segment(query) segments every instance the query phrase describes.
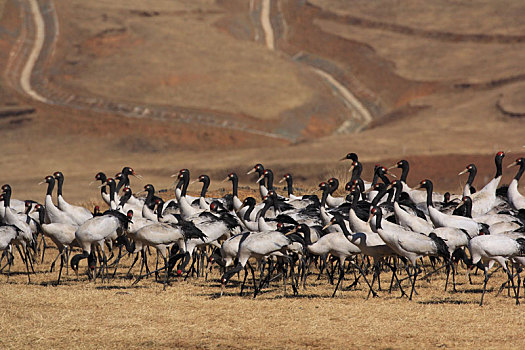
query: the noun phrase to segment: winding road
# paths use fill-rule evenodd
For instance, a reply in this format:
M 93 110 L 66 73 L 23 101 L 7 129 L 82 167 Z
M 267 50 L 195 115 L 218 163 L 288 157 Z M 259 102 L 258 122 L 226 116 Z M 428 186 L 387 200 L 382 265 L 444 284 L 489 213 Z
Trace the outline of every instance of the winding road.
M 336 132 L 337 133 L 342 133 L 353 132 L 361 130 L 372 121 L 372 117 L 370 113 L 348 88 L 347 88 L 332 75 L 318 67 L 314 67 L 304 63 L 316 74 L 322 78 L 337 94 L 344 102 L 345 105 L 349 111 L 349 118 L 340 125 Z M 273 30 L 271 23 L 271 0 L 263 0 L 261 6 L 261 23 L 265 36 L 266 47 L 271 50 L 275 50 L 275 42 Z M 357 121 L 359 125 L 358 129 L 353 126 L 356 121 Z
M 104 113 L 111 113 L 133 118 L 147 118 L 161 120 L 205 125 L 212 127 L 244 132 L 267 137 L 291 141 L 295 141 L 294 137 L 265 130 L 263 122 L 250 124 L 246 123 L 242 116 L 217 111 L 207 111 L 191 108 L 172 106 L 162 106 L 135 104 L 116 101 L 111 101 L 99 96 L 80 96 L 62 89 L 49 81 L 44 74 L 54 51 L 54 47 L 58 39 L 58 31 L 59 25 L 55 10 L 53 0 L 13 0 L 19 5 L 22 23 L 19 36 L 11 51 L 5 72 L 8 81 L 14 89 L 20 91 L 35 100 L 50 105 Z

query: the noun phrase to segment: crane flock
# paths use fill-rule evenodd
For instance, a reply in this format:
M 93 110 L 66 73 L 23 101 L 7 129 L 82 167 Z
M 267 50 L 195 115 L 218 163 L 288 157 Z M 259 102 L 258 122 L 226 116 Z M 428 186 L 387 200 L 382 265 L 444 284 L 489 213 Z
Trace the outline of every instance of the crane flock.
M 351 179 L 343 186 L 348 196 L 336 196 L 340 179 L 332 178 L 319 184 L 319 192 L 302 195 L 294 194 L 292 174 L 286 173 L 278 183 L 286 183 L 286 193 L 277 194 L 272 170 L 257 163 L 247 174 L 256 174 L 261 200 L 258 204 L 254 197 L 239 198 L 237 173 L 230 172 L 223 182 L 231 182 L 232 193 L 220 198 L 207 197 L 211 178 L 203 173 L 190 183 L 190 170 L 182 169 L 171 177 L 176 178 L 174 198 L 162 198 L 150 183 L 134 194 L 129 183 L 132 176 L 142 179 L 131 167 L 125 167 L 112 178 L 101 172 L 94 175 L 99 184 L 101 198 L 109 209 L 102 211 L 98 205 L 92 210 L 68 203 L 63 195 L 64 174 L 59 171 L 42 179 L 47 188 L 43 203 L 12 198 L 13 190 L 9 184 L 2 185 L 0 199 L 0 271 L 9 277 L 18 250 L 29 282 L 39 253 L 43 264 L 48 238 L 59 250 L 49 270 L 60 259 L 57 284 L 61 282 L 64 266 L 69 274 L 69 266 L 79 279 L 83 270 L 91 281 L 108 282 L 115 277 L 120 261 L 128 255 L 133 261 L 126 275 L 131 277 L 131 270 L 140 258 L 140 270 L 133 284 L 153 274 L 167 288 L 171 277 L 207 277 L 216 269 L 220 274 L 221 296 L 230 280 L 244 270 L 241 296 L 250 273 L 255 297 L 274 280 L 281 278 L 285 294 L 289 283 L 295 296 L 308 287 L 307 276 L 317 274 L 318 280 L 324 273 L 335 286 L 332 297 L 342 286 L 346 272 L 354 272 L 353 287 L 365 280 L 369 296 L 381 296 L 381 272 L 392 271 L 388 294 L 397 289 L 411 300 L 417 292 L 417 278 L 424 271 L 428 277 L 442 268 L 446 269 L 445 291 L 452 273 L 452 291 L 456 291 L 456 275 L 459 266 L 464 265 L 468 272 L 475 268 L 482 270 L 485 275 L 480 305 L 484 298 L 491 268 L 497 262 L 508 277 L 502 287 L 513 291 L 516 304 L 520 302 L 521 269 L 525 263 L 525 197 L 518 192 L 518 183 L 525 169 L 525 157 L 508 164 L 519 168 L 509 186 L 500 186 L 504 151 L 495 154 L 496 175 L 478 192 L 472 185 L 477 173 L 476 164 L 469 164 L 458 175 L 469 174 L 461 195 L 435 193 L 431 179 L 423 179 L 415 189 L 408 185 L 409 163 L 403 159 L 388 168 L 377 164 L 370 183 L 361 178 L 363 168 L 356 153 L 349 153 L 340 160 L 350 162 Z M 197 182 L 203 183 L 199 198 L 187 194 L 189 185 Z M 147 260 L 153 249 L 157 252 L 157 267 L 151 270 Z M 402 169 L 399 178 L 391 181 L 393 169 Z M 56 205 L 53 198 L 55 186 L 57 190 Z M 337 281 L 333 278 L 337 267 L 339 271 Z M 84 259 L 88 268 L 82 269 Z

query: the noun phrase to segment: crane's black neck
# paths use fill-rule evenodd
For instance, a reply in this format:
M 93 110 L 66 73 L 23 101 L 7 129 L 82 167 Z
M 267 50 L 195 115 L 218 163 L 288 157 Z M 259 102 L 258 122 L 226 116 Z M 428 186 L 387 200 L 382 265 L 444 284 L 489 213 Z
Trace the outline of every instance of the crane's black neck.
M 321 200 L 321 207 L 325 207 L 327 198 L 330 191 L 329 190 L 329 186 L 327 185 L 323 190 Z
M 401 163 L 400 168 L 401 166 L 402 172 L 400 177 L 400 181 L 407 183 L 407 178 L 409 171 L 409 165 L 408 161 L 404 160 L 402 160 Z
M 465 209 L 464 208 L 464 213 L 463 213 L 465 217 L 472 218 L 472 201 L 470 197 L 465 197 L 465 199 L 463 205 Z
M 383 183 L 378 190 L 378 192 L 377 194 L 372 201 L 371 204 L 372 207 L 377 206 L 377 205 L 383 196 L 387 193 L 386 187 Z
M 469 167 L 469 171 L 468 169 L 469 174 L 466 185 L 467 184 L 470 187 L 472 185 L 477 174 L 477 167 L 473 164 L 471 164 L 467 167 Z
M 394 198 L 396 190 L 395 188 L 391 188 L 387 190 L 388 196 L 386 200 L 387 203 L 392 203 L 392 201 Z
M 345 236 L 347 237 L 351 236 L 351 234 L 348 230 L 345 223 L 343 218 L 342 217 L 338 217 L 337 219 L 337 223 L 340 227 Z
M 376 207 L 376 214 L 375 212 L 376 218 L 376 229 L 382 229 L 382 213 L 381 209 Z
M 254 209 L 255 205 L 255 203 L 251 201 L 248 203 L 248 207 L 245 213 L 243 218 L 245 221 L 249 221 L 250 220 L 250 216 Z
M 397 181 L 393 188 L 395 189 L 394 202 L 398 202 L 402 192 L 402 185 L 400 181 Z
M 185 197 L 187 192 L 187 189 L 189 185 L 189 179 L 190 175 L 188 172 L 184 172 L 182 173 L 183 183 L 181 192 L 181 196 Z
M 123 171 L 121 174 L 119 181 L 116 187 L 116 191 L 117 193 L 119 192 L 121 188 L 128 186 L 129 186 L 130 182 L 129 177 L 127 172 Z
M 119 207 L 122 207 L 127 203 L 130 198 L 132 194 L 132 192 L 130 191 L 125 191 L 124 195 L 121 197 L 120 198 Z
M 107 176 L 102 172 L 101 172 L 97 174 L 98 180 L 100 180 L 102 184 L 106 182 L 107 180 Z M 101 195 L 107 193 L 106 188 L 106 186 L 102 186 L 100 190 L 101 191 Z
M 203 183 L 203 185 L 200 196 L 204 198 L 205 198 L 206 194 L 210 184 L 210 179 L 207 175 L 203 175 L 201 178 L 201 180 Z
M 496 173 L 494 177 L 494 178 L 498 178 L 498 177 L 502 176 L 502 160 L 504 156 L 499 154 L 495 157 L 496 171 Z
M 525 159 L 523 159 L 520 164 L 519 170 L 514 178 L 515 179 L 518 181 L 519 181 L 525 169 Z
M 110 201 L 115 201 L 116 185 L 115 181 L 111 181 L 107 183 L 107 184 L 109 188 L 110 193 Z
M 39 218 L 39 222 L 41 225 L 45 223 L 45 210 L 43 206 L 39 206 L 38 210 Z
M 379 172 L 378 170 L 378 175 L 384 183 L 385 185 L 389 185 L 390 184 L 390 180 L 385 175 L 383 171 L 384 170 L 380 170 Z
M 355 161 L 356 165 L 354 167 L 352 171 L 352 176 L 350 182 L 354 182 L 353 181 L 361 178 L 362 170 L 362 166 L 361 162 L 357 161 Z
M 273 190 L 274 190 L 273 186 L 273 182 L 274 178 L 273 171 L 270 169 L 266 169 L 266 176 L 265 174 L 266 180 L 266 186 L 268 190 L 268 191 Z
M 308 246 L 312 245 L 311 235 L 311 231 L 309 227 L 307 225 L 303 224 L 302 224 L 297 231 L 303 233 L 304 239 L 306 246 Z
M 234 197 L 238 197 L 238 178 L 236 174 L 234 173 L 231 178 L 232 184 L 232 193 Z
M 10 206 L 11 190 L 9 187 L 8 189 L 4 190 L 3 197 L 4 203 L 4 207 L 6 208 Z
M 263 208 L 261 209 L 259 217 L 265 218 L 266 213 L 270 207 L 274 204 L 273 198 L 269 197 L 268 197 Z
M 332 195 L 338 189 L 339 185 L 339 180 L 336 178 L 332 178 L 330 182 L 330 188 L 329 193 Z
M 425 188 L 427 192 L 427 207 L 433 207 L 432 195 L 433 191 L 433 184 L 430 180 L 426 180 L 426 183 Z
M 46 180 L 48 184 L 46 196 L 47 195 L 53 196 L 52 195 L 55 184 L 55 179 L 52 177 L 50 177 L 47 179 Z
M 145 189 L 147 193 L 145 200 L 145 204 L 149 207 L 152 203 L 154 196 L 155 191 L 154 186 L 150 184 L 150 185 L 145 188 Z
M 355 211 L 357 210 L 357 204 L 359 200 L 360 194 L 360 192 L 358 188 L 357 188 L 353 190 L 351 194 L 352 196 L 351 208 Z
M 63 187 L 64 177 L 62 176 L 58 176 L 56 180 L 57 182 L 57 196 L 62 196 L 62 191 Z
M 293 195 L 294 190 L 293 187 L 293 180 L 291 175 L 289 175 L 286 177 L 287 189 L 288 196 Z
M 163 211 L 164 201 L 161 199 L 159 199 L 157 206 L 157 219 L 159 222 L 162 217 L 162 213 Z

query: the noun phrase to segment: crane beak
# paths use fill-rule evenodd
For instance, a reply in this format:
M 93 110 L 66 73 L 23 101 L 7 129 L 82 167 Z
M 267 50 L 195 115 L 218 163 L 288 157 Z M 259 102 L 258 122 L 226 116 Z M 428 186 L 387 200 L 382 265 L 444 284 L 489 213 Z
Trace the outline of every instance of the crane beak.
M 353 164 L 352 164 L 348 171 L 348 172 L 352 172 L 355 167 Z
M 189 185 L 193 184 L 199 181 L 197 180 L 199 179 L 195 180 L 194 180 L 189 183 Z
M 385 173 L 394 178 L 396 178 L 398 177 L 387 170 Z
M 169 177 L 178 177 L 179 175 L 179 173 L 175 174 L 174 174 Z
M 373 191 L 373 187 L 371 187 L 362 192 L 364 193 L 365 193 L 365 194 L 370 192 Z
M 467 171 L 468 173 L 468 169 L 465 169 L 459 173 L 458 174 L 458 175 L 462 175 L 466 173 Z
M 395 164 L 393 165 L 389 167 L 388 166 L 388 170 L 393 170 L 391 169 L 397 168 L 397 164 Z
M 322 228 L 322 230 L 324 230 L 333 225 L 334 224 L 330 221 L 329 223 Z
M 282 182 L 286 181 L 286 177 L 284 177 L 278 182 L 280 183 L 284 183 Z
M 506 167 L 508 168 L 512 168 L 511 167 L 519 165 L 515 162 L 510 164 Z
M 340 159 L 338 160 L 340 161 L 344 161 L 348 158 L 344 157 Z M 525 147 L 525 146 L 524 145 L 524 147 Z
M 147 191 L 143 190 L 142 191 L 136 192 L 135 191 L 135 195 L 138 195 L 143 193 Z
M 261 182 L 264 178 L 265 177 L 264 174 L 260 176 L 256 182 L 256 183 L 260 183 L 260 180 Z
M 105 186 L 106 186 L 107 182 L 105 182 L 103 183 L 96 188 L 101 188 Z
M 370 213 L 369 217 L 367 221 L 367 223 L 370 223 L 374 215 L 375 214 Z
M 464 203 L 462 200 L 455 208 L 456 209 L 460 208 Z
M 223 182 L 227 182 L 229 179 L 228 175 L 224 180 L 221 181 Z
M 92 186 L 96 181 L 91 181 L 88 185 L 88 186 Z
M 287 236 L 297 232 L 297 227 L 296 227 L 289 232 L 284 235 Z
M 249 175 L 255 172 L 256 171 L 254 167 L 253 169 L 252 169 L 246 173 L 248 174 L 246 175 Z
M 239 213 L 246 205 L 243 203 L 239 209 L 235 210 L 236 213 Z
M 393 188 L 393 184 L 391 183 L 386 187 L 387 191 Z
M 37 184 L 40 185 L 47 183 L 44 181 L 42 181 Z

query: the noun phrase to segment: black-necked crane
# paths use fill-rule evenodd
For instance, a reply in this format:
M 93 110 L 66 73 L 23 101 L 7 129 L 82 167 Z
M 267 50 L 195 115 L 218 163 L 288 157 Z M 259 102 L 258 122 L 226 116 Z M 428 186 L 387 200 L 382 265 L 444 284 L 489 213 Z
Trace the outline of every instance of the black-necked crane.
M 144 266 L 146 255 L 143 248 L 146 246 L 150 246 L 156 248 L 163 258 L 165 264 L 164 268 L 166 272 L 164 283 L 164 290 L 168 282 L 168 278 L 170 270 L 170 266 L 168 260 L 167 250 L 175 244 L 180 247 L 183 247 L 186 240 L 193 239 L 205 240 L 206 236 L 202 231 L 197 228 L 190 222 L 181 222 L 178 224 L 173 224 L 157 223 L 145 226 L 138 230 L 133 236 L 135 243 L 135 253 L 142 252 L 143 254 L 143 264 Z M 141 275 L 136 279 L 135 283 L 136 283 L 145 276 Z M 132 213 L 128 213 L 128 217 L 132 216 Z M 177 271 L 179 275 L 183 271 Z M 156 271 L 148 273 L 150 274 L 156 272 Z
M 104 249 L 104 244 L 108 237 L 113 236 L 116 234 L 122 235 L 127 230 L 130 219 L 124 214 L 115 210 L 108 210 L 101 216 L 97 216 L 90 219 L 85 222 L 76 230 L 75 235 L 76 240 L 82 249 L 82 254 L 77 254 L 71 258 L 71 266 L 78 276 L 78 269 L 80 260 L 87 258 L 91 269 L 95 265 L 91 265 L 94 261 L 94 249 L 100 249 L 102 252 L 102 267 L 101 265 L 102 276 L 104 276 L 103 269 L 105 268 L 107 273 L 107 258 Z M 96 280 L 96 273 L 94 277 Z
M 233 275 L 240 271 L 247 265 L 250 270 L 252 275 L 254 288 L 254 299 L 259 291 L 256 285 L 254 269 L 248 261 L 252 257 L 259 260 L 275 253 L 287 258 L 288 246 L 293 242 L 282 233 L 277 231 L 267 231 L 265 232 L 261 232 L 247 233 L 242 236 L 240 240 L 238 252 L 238 262 L 234 268 L 224 273 L 221 279 L 221 294 L 222 296 L 226 284 Z M 297 291 L 294 283 L 293 268 L 292 271 L 292 286 L 295 295 Z
M 62 172 L 58 171 L 53 174 L 53 175 L 57 182 L 57 200 L 58 208 L 62 211 L 66 213 L 74 220 L 77 225 L 80 225 L 84 222 L 92 217 L 92 213 L 87 209 L 83 207 L 79 206 L 75 206 L 68 203 L 63 197 L 62 193 L 64 180 L 64 176 Z
M 28 249 L 30 246 L 34 248 L 35 242 L 30 226 L 23 220 L 20 217 L 10 206 L 11 190 L 11 186 L 7 187 L 3 186 L 4 191 L 0 197 L 3 201 L 4 209 L 4 216 L 3 220 L 5 224 L 15 227 L 17 233 L 15 238 L 11 242 L 12 244 L 19 245 L 23 247 L 25 257 L 22 256 L 26 266 L 28 281 L 30 284 L 30 276 L 28 262 L 29 264 L 30 254 Z
M 467 181 L 464 186 L 463 189 L 463 196 L 469 196 L 473 195 L 471 194 L 476 192 L 473 186 L 473 183 L 477 173 L 477 168 L 475 164 L 471 163 L 472 164 L 467 165 L 464 170 L 459 173 L 458 175 L 462 175 L 468 172 L 469 174 Z
M 12 262 L 13 262 L 13 257 L 11 251 L 12 245 L 19 234 L 19 230 L 16 226 L 12 225 L 8 225 L 0 222 L 0 252 L 2 252 L 2 257 L 5 256 L 7 257 L 7 262 L 1 270 L 8 266 L 8 273 L 7 280 L 9 280 Z M 28 275 L 29 277 L 29 269 L 27 269 Z M 2 209 L 4 206 L 2 202 Z M 2 198 L 1 194 L 0 198 Z
M 518 189 L 518 185 L 519 181 L 525 170 L 525 158 L 518 158 L 515 162 L 510 164 L 508 167 L 509 168 L 513 166 L 519 166 L 519 170 L 513 179 L 509 184 L 507 194 L 508 200 L 512 207 L 517 210 L 525 209 L 525 197 L 519 193 Z
M 481 296 L 480 305 L 482 305 L 487 283 L 489 278 L 488 272 L 495 262 L 499 263 L 507 274 L 515 293 L 516 300 L 516 304 L 519 304 L 519 291 L 516 292 L 513 279 L 507 265 L 508 260 L 515 257 L 525 255 L 525 238 L 514 238 L 504 235 L 481 235 L 471 239 L 469 243 L 469 249 L 473 265 L 477 265 L 480 261 L 483 263 L 483 267 L 485 274 L 482 297 Z
M 325 227 L 337 224 L 340 226 L 340 230 L 327 234 L 321 237 L 314 243 L 312 243 L 310 229 L 307 225 L 301 224 L 296 227 L 296 231 L 303 233 L 307 250 L 311 253 L 317 255 L 323 255 L 330 254 L 338 258 L 340 271 L 338 281 L 332 295 L 334 297 L 339 286 L 344 277 L 345 267 L 345 263 L 348 258 L 355 256 L 361 253 L 360 247 L 350 241 L 351 233 L 348 231 L 341 215 L 335 212 L 333 218 Z M 368 285 L 374 296 L 377 296 L 373 290 L 361 268 L 356 264 L 352 262 L 358 269 Z
M 249 175 L 256 172 L 258 175 L 258 180 L 262 177 L 264 177 L 264 173 L 265 169 L 263 165 L 259 163 L 258 162 L 251 170 L 247 172 L 247 175 Z M 265 182 L 263 181 L 258 181 L 260 194 L 262 198 L 268 194 L 269 189 L 265 186 Z
M 39 222 L 43 234 L 51 239 L 57 247 L 59 253 L 52 263 L 50 271 L 52 271 L 56 261 L 60 256 L 60 267 L 57 282 L 58 285 L 60 283 L 61 275 L 64 264 L 68 265 L 69 249 L 74 246 L 79 246 L 75 239 L 75 233 L 78 227 L 78 226 L 65 223 L 53 223 L 45 224 L 45 208 L 39 204 L 37 204 L 34 209 L 39 215 Z
M 298 196 L 294 195 L 293 181 L 293 177 L 290 173 L 286 173 L 283 177 L 279 182 L 279 183 L 286 182 L 286 186 L 288 198 L 291 200 L 302 200 L 304 196 Z
M 410 262 L 413 267 L 411 292 L 409 298 L 411 301 L 416 281 L 419 272 L 419 268 L 417 263 L 418 259 L 427 256 L 442 256 L 447 261 L 451 258 L 447 246 L 443 240 L 432 233 L 428 236 L 413 232 L 405 229 L 400 226 L 396 228 L 382 229 L 382 214 L 381 209 L 374 206 L 371 210 L 371 216 L 376 216 L 375 230 L 380 236 L 386 244 L 390 246 L 397 254 L 404 257 Z M 408 273 L 408 265 L 407 270 Z
M 122 171 L 118 174 L 120 174 L 119 178 L 119 182 L 117 185 L 116 190 L 117 194 L 119 193 L 122 188 L 131 186 L 130 185 L 129 175 L 130 176 L 134 176 L 138 178 L 138 179 L 142 179 L 142 176 L 136 173 L 133 168 L 127 166 L 122 169 Z M 135 203 L 132 199 L 132 204 L 139 205 L 139 203 Z
M 198 199 L 198 202 L 201 209 L 210 211 L 210 209 L 209 205 L 205 198 L 206 198 L 206 194 L 210 184 L 210 179 L 208 175 L 203 174 L 199 176 L 197 180 L 192 181 L 190 184 L 192 184 L 196 182 L 201 182 L 203 183 L 201 191 L 200 196 Z
M 239 199 L 238 194 L 238 177 L 236 173 L 232 172 L 228 174 L 228 176 L 222 181 L 224 182 L 231 181 L 232 183 L 233 206 L 233 210 L 238 211 L 241 207 L 243 202 Z M 241 215 L 244 213 L 240 212 L 239 214 Z
M 100 172 L 95 175 L 95 181 L 91 182 L 91 184 L 92 184 L 97 181 L 101 182 L 100 190 L 101 196 L 105 203 L 109 206 L 110 204 L 110 196 L 107 192 L 107 186 L 105 186 L 105 185 L 107 181 L 107 177 L 104 172 Z
M 9 193 L 10 199 L 10 207 L 16 212 L 24 212 L 25 208 L 25 202 L 21 200 L 11 198 L 11 194 L 12 190 L 10 185 L 8 184 L 4 184 L 1 188 L 2 192 L 4 192 Z M 0 200 L 0 222 L 2 221 L 5 215 L 5 207 L 3 201 L 4 200 Z
M 496 204 L 496 191 L 498 187 L 502 177 L 502 161 L 506 153 L 500 151 L 496 154 L 495 158 L 496 172 L 493 179 L 488 183 L 481 189 L 475 193 L 471 195 L 472 200 L 473 204 L 472 211 L 472 216 L 475 217 L 485 214 L 491 210 Z

